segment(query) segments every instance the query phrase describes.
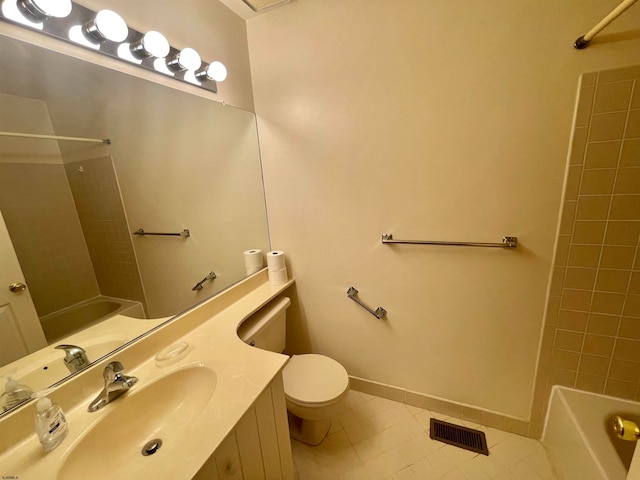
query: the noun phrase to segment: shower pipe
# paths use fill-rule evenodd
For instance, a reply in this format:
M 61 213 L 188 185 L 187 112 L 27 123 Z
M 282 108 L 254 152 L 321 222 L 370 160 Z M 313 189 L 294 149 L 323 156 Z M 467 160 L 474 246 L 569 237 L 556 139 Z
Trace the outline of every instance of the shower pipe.
M 58 136 L 52 135 L 32 134 L 13 132 L 0 132 L 0 136 L 24 138 L 44 139 L 55 140 L 74 141 L 81 142 L 98 143 L 111 145 L 111 139 L 100 139 L 77 137 Z
M 574 48 L 579 49 L 583 49 L 587 47 L 592 39 L 601 31 L 619 16 L 634 4 L 638 0 L 624 0 L 613 10 L 595 26 L 584 35 L 577 39 L 574 44 Z

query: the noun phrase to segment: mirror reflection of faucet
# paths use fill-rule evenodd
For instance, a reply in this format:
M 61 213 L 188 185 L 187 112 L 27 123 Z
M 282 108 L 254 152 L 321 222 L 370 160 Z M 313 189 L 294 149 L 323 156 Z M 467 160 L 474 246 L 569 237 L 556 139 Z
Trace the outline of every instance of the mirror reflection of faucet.
M 67 353 L 64 359 L 64 363 L 71 373 L 79 371 L 87 367 L 90 363 L 85 350 L 79 346 L 64 344 L 62 344 L 55 347 L 57 349 L 63 350 Z
M 108 364 L 103 371 L 103 376 L 105 383 L 104 389 L 90 404 L 88 408 L 88 412 L 94 412 L 102 408 L 129 390 L 139 380 L 133 376 L 123 375 L 124 367 L 119 361 L 115 361 Z

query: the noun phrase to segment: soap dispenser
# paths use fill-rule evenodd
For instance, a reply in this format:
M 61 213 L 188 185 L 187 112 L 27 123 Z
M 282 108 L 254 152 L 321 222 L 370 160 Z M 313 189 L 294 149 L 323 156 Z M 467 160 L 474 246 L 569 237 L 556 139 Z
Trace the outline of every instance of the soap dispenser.
M 12 408 L 26 400 L 30 399 L 33 393 L 33 390 L 27 386 L 12 378 L 12 377 L 17 371 L 14 369 L 7 373 L 6 380 L 4 387 L 4 392 L 0 397 L 0 404 L 2 411 L 6 411 Z
M 67 421 L 61 407 L 53 403 L 47 396 L 51 390 L 44 390 L 33 395 L 39 399 L 36 405 L 37 414 L 36 412 L 35 422 L 36 432 L 45 452 L 49 452 L 58 446 L 64 439 L 68 432 L 68 426 Z

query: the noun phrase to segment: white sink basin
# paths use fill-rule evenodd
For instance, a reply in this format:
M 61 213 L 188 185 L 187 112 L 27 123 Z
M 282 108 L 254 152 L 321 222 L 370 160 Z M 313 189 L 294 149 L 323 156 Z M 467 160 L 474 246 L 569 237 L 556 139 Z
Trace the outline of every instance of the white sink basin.
M 174 447 L 189 440 L 189 428 L 211 400 L 217 384 L 217 377 L 214 371 L 206 367 L 198 366 L 175 371 L 143 387 L 143 378 L 128 392 L 94 414 L 103 416 L 87 433 L 79 438 L 66 454 L 58 475 L 58 480 L 88 478 L 95 480 L 110 479 L 145 478 L 145 471 L 155 462 L 176 461 L 176 456 L 171 457 Z M 144 457 L 141 450 L 149 442 L 156 439 L 162 440 L 162 445 L 155 453 Z

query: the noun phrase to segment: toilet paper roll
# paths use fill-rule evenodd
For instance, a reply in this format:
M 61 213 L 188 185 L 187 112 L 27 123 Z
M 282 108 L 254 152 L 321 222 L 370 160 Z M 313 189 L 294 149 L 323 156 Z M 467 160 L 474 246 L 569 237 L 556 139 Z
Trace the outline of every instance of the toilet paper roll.
M 248 251 L 243 252 L 245 265 L 246 274 L 250 275 L 262 269 L 264 265 L 264 261 L 262 255 L 262 251 L 259 249 L 246 250 Z
M 286 268 L 278 270 L 269 269 L 268 274 L 269 284 L 275 286 L 286 284 L 288 281 L 288 276 Z
M 285 261 L 285 252 L 281 251 L 271 251 L 266 253 L 267 259 L 267 265 L 270 271 L 271 270 L 277 271 L 286 268 Z

